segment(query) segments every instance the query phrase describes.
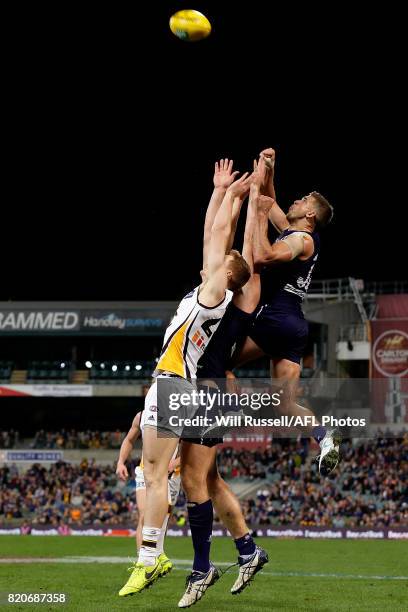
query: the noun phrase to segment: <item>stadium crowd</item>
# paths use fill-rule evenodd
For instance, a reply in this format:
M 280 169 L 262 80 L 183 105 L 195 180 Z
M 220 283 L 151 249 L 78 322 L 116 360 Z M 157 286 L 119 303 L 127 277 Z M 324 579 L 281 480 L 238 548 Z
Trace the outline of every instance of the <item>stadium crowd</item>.
M 376 440 L 366 440 L 357 445 L 347 442 L 343 444 L 341 465 L 329 478 L 323 478 L 319 475 L 316 464 L 304 462 L 301 449 L 279 452 L 279 447 L 275 448 L 276 455 L 272 463 L 266 464 L 266 458 L 274 453 L 272 449 L 265 452 L 265 457 L 260 456 L 254 465 L 249 465 L 249 473 L 261 473 L 265 468 L 272 477 L 272 483 L 257 490 L 256 497 L 247 498 L 243 503 L 246 517 L 250 524 L 269 525 L 287 525 L 380 528 L 394 526 L 408 526 L 408 434 L 400 439 L 380 438 Z M 232 460 L 238 472 L 248 470 L 247 453 L 237 453 Z
M 41 430 L 37 431 L 33 437 L 21 438 L 19 432 L 13 430 L 9 431 L 0 431 L 0 448 L 6 449 L 21 448 L 44 449 L 119 449 L 125 434 L 118 430 L 111 432 L 90 431 L 92 430 L 82 431 L 60 429 L 60 431 L 49 431 Z
M 114 466 L 97 466 L 94 461 L 84 461 L 79 465 L 57 462 L 48 468 L 36 463 L 23 473 L 19 473 L 14 465 L 0 469 L 0 519 L 30 519 L 34 525 L 56 525 L 60 523 L 89 525 L 102 523 L 119 524 L 130 521 L 135 508 L 134 495 L 124 493 L 117 489 L 117 480 Z
M 378 438 L 374 440 L 363 440 L 354 445 L 349 441 L 343 442 L 341 466 L 329 477 L 324 479 L 319 474 L 307 441 L 274 441 L 269 448 L 252 451 L 229 448 L 220 449 L 218 461 L 220 472 L 226 480 L 238 479 L 260 485 L 257 494 L 242 501 L 248 523 L 252 525 L 282 525 L 371 527 L 408 526 L 408 433 L 399 438 Z M 116 479 L 115 466 L 98 465 L 95 461 L 83 461 L 80 465 L 61 462 L 53 464 L 48 468 L 36 463 L 25 471 L 19 471 L 15 465 L 0 467 L 0 524 L 28 521 L 33 525 L 131 525 L 137 520 L 133 478 L 125 486 Z M 173 524 L 184 525 L 186 521 L 185 499 L 181 493 L 172 520 Z M 129 474 L 135 468 L 135 462 L 129 466 Z

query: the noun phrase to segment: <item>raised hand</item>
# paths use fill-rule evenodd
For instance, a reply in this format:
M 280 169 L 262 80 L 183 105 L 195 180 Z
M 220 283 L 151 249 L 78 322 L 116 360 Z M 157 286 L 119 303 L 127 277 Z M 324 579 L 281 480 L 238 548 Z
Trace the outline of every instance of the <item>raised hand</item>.
M 213 180 L 214 184 L 214 188 L 222 189 L 226 189 L 232 184 L 239 171 L 232 171 L 233 165 L 233 160 L 226 159 L 222 159 L 218 162 L 215 163 L 215 167 Z
M 263 160 L 267 169 L 272 172 L 274 171 L 275 161 L 276 157 L 275 150 L 271 148 L 268 148 L 263 150 L 260 154 L 260 160 Z
M 249 192 L 251 181 L 251 176 L 248 176 L 249 172 L 245 172 L 242 176 L 230 185 L 227 191 L 230 195 L 234 197 L 238 197 L 244 199 Z

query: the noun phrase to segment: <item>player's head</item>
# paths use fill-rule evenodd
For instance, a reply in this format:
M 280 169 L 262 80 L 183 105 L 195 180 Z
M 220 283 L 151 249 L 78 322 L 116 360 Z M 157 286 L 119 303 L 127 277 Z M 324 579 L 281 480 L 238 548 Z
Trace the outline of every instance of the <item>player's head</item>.
M 326 198 L 314 190 L 313 192 L 299 200 L 295 200 L 291 207 L 290 207 L 286 216 L 287 220 L 291 223 L 298 220 L 303 219 L 307 220 L 313 228 L 322 229 L 330 222 L 333 216 L 333 208 Z
M 235 291 L 244 286 L 248 281 L 251 275 L 249 267 L 246 261 L 239 252 L 234 249 L 225 257 L 225 263 L 227 271 L 228 281 L 228 289 Z

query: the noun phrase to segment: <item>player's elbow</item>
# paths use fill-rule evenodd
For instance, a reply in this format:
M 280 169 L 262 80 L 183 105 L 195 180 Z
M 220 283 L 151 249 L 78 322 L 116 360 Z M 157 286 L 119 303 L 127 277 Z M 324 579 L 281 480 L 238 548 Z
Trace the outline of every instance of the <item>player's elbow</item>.
M 134 435 L 128 433 L 125 437 L 122 444 L 125 445 L 127 445 L 133 448 L 135 440 L 137 436 L 137 433 L 136 435 L 132 434 Z
M 254 265 L 257 270 L 260 266 L 271 265 L 279 261 L 279 255 L 272 249 L 269 251 L 265 250 L 254 254 Z

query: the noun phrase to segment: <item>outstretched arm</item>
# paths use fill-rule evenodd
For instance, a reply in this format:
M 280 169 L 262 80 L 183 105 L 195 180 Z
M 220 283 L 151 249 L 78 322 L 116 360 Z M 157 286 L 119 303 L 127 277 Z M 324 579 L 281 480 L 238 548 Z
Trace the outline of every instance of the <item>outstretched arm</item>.
M 285 230 L 289 225 L 284 212 L 277 203 L 274 182 L 275 153 L 274 149 L 270 148 L 264 150 L 260 153 L 259 164 L 260 173 L 263 179 L 263 183 L 261 189 L 261 194 L 268 196 L 274 200 L 274 202 L 270 209 L 268 217 L 271 222 L 278 231 L 281 232 Z
M 247 283 L 235 294 L 233 299 L 236 306 L 245 312 L 252 313 L 256 308 L 259 302 L 261 289 L 260 278 L 259 272 L 254 270 L 254 259 L 253 255 L 255 227 L 256 221 L 256 213 L 257 202 L 260 194 L 259 191 L 262 178 L 258 170 L 258 166 L 256 161 L 254 161 L 254 172 L 252 176 L 245 228 L 243 249 L 242 254 L 250 269 L 251 273 L 251 277 Z
M 246 193 L 241 197 L 235 197 L 233 203 L 232 210 L 230 239 L 229 240 L 226 249 L 226 254 L 229 253 L 233 246 L 235 235 L 240 214 L 242 206 L 246 196 Z
M 268 265 L 288 262 L 297 257 L 301 257 L 305 255 L 309 256 L 311 247 L 313 247 L 313 240 L 306 234 L 302 232 L 295 232 L 284 239 L 277 242 L 271 245 L 268 238 L 268 217 L 270 210 L 274 203 L 272 199 L 267 196 L 259 196 L 257 203 L 257 211 L 255 227 L 254 254 L 255 265 Z
M 243 198 L 249 189 L 250 183 L 250 179 L 247 172 L 242 177 L 233 183 L 227 190 L 221 205 L 215 217 L 211 232 L 210 244 L 208 249 L 207 270 L 207 279 L 202 287 L 200 294 L 200 302 L 206 306 L 211 307 L 217 304 L 223 298 L 227 284 L 227 277 L 224 266 L 226 253 L 231 236 L 232 228 L 232 211 L 235 198 Z
M 208 251 L 211 235 L 211 230 L 217 213 L 224 197 L 227 189 L 232 183 L 238 173 L 237 171 L 232 172 L 233 166 L 233 160 L 225 159 L 221 159 L 220 161 L 215 163 L 214 175 L 213 179 L 214 189 L 207 209 L 204 226 L 203 247 L 203 269 L 207 263 Z

